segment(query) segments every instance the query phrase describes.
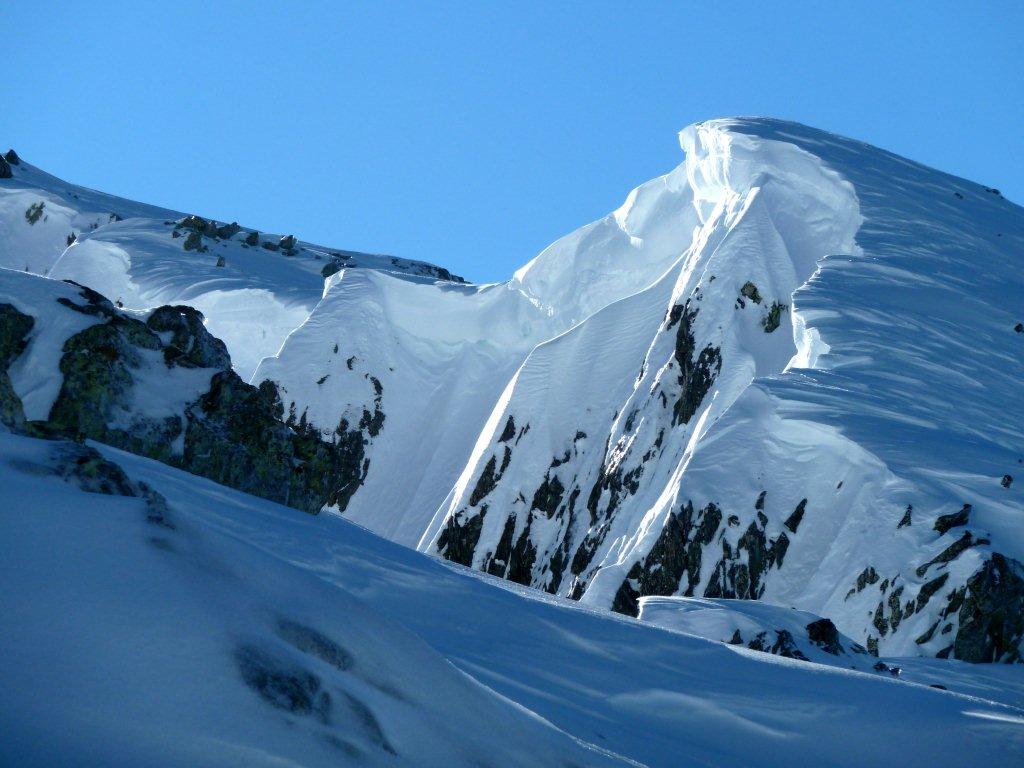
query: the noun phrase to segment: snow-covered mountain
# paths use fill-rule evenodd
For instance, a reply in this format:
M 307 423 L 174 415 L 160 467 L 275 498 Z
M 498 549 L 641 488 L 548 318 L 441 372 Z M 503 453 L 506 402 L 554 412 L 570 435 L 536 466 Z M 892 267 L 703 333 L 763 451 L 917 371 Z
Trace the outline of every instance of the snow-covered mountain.
M 928 655 L 979 661 L 1019 661 L 1024 633 L 1024 539 L 1020 534 L 1022 437 L 1024 211 L 994 191 L 859 143 L 789 122 L 736 118 L 693 125 L 680 134 L 685 159 L 675 170 L 634 190 L 618 210 L 556 242 L 502 284 L 468 285 L 438 266 L 329 249 L 123 201 L 63 183 L 15 157 L 0 185 L 0 254 L 5 265 L 87 285 L 132 311 L 169 303 L 197 306 L 251 384 L 272 380 L 285 407 L 329 441 L 337 434 L 358 434 L 360 469 L 327 507 L 396 542 L 596 608 L 636 614 L 647 595 L 760 600 L 826 617 L 854 643 L 886 656 Z

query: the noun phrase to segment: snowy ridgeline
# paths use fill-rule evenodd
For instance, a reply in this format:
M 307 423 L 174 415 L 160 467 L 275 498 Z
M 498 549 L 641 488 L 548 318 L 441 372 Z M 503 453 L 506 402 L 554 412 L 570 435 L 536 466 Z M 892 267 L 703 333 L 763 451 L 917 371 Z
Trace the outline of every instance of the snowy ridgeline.
M 1012 476 L 1022 470 L 1024 271 L 1024 212 L 990 189 L 933 171 L 868 146 L 796 125 L 752 119 L 706 123 L 683 131 L 684 165 L 633 192 L 622 209 L 551 248 L 516 277 L 524 291 L 562 281 L 567 262 L 579 267 L 572 280 L 600 282 L 609 252 L 615 270 L 657 264 L 645 288 L 597 308 L 567 332 L 533 349 L 500 396 L 461 473 L 420 540 L 422 549 L 514 581 L 635 615 L 644 595 L 761 599 L 823 615 L 871 653 L 900 656 L 923 654 L 980 661 L 1019 661 L 1024 629 L 1024 585 L 1021 487 Z
M 340 765 L 496 766 L 839 765 L 1010 765 L 1018 759 L 1024 720 L 1024 687 L 1015 667 L 917 659 L 899 676 L 810 664 L 667 630 L 487 579 L 393 544 L 334 516 L 311 517 L 114 448 L 0 434 L 0 556 L 5 587 L 0 593 L 3 651 L 0 673 L 3 763 L 15 765 L 221 766 Z
M 323 496 L 327 506 L 384 537 L 524 585 L 636 616 L 649 596 L 761 600 L 827 617 L 849 642 L 886 657 L 924 655 L 980 661 L 1019 661 L 1024 633 L 1024 536 L 1020 534 L 1022 445 L 1024 350 L 1024 213 L 994 190 L 929 169 L 866 145 L 794 124 L 768 120 L 719 120 L 692 126 L 680 135 L 686 159 L 677 169 L 634 190 L 620 209 L 554 243 L 504 284 L 468 286 L 432 265 L 325 249 L 124 201 L 65 184 L 20 161 L 0 183 L 0 264 L 87 284 L 133 311 L 171 302 L 197 306 L 251 384 L 272 380 L 287 412 L 330 444 L 346 435 L 341 484 Z M 23 379 L 15 393 L 32 399 Z
M 262 357 L 276 352 L 287 334 L 303 322 L 322 295 L 324 276 L 350 266 L 392 271 L 409 279 L 462 280 L 440 267 L 411 260 L 323 247 L 302 241 L 291 235 L 272 234 L 134 202 L 64 182 L 16 157 L 14 163 L 6 163 L 8 179 L 0 168 L 0 266 L 83 283 L 128 309 L 141 310 L 164 304 L 188 304 L 204 312 L 212 332 L 229 344 L 237 371 L 247 379 Z

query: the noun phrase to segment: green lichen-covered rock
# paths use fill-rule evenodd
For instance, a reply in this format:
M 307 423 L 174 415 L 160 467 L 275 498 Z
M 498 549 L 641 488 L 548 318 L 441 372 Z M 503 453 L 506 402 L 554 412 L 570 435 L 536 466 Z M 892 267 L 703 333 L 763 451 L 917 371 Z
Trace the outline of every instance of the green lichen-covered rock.
M 190 306 L 162 306 L 153 311 L 147 320 L 145 325 L 158 334 L 170 334 L 170 340 L 165 343 L 164 348 L 165 359 L 178 365 L 190 367 L 226 369 L 230 367 L 230 358 L 225 344 L 206 330 L 202 313 Z
M 0 307 L 0 423 L 15 429 L 21 429 L 25 422 L 22 402 L 14 390 L 8 372 L 9 365 L 24 349 L 27 343 L 26 338 L 31 331 L 35 322 L 32 317 L 19 311 L 12 304 L 2 303 Z
M 53 453 L 53 465 L 57 475 L 67 482 L 86 492 L 129 497 L 139 496 L 139 491 L 135 483 L 131 481 L 119 465 L 106 459 L 95 449 L 85 445 L 73 443 L 60 443 Z
M 216 228 L 216 236 L 221 239 L 229 239 L 233 237 L 241 231 L 241 227 L 235 222 L 231 222 L 233 223 L 221 225 Z
M 762 327 L 766 333 L 771 333 L 779 327 L 781 323 L 782 312 L 788 308 L 788 305 L 782 304 L 775 300 L 770 307 L 768 313 L 762 320 Z
M 362 432 L 348 429 L 344 421 L 335 432 L 331 443 L 323 440 L 318 430 L 304 423 L 289 424 L 282 421 L 283 407 L 275 385 L 267 380 L 255 387 L 244 382 L 231 370 L 213 375 L 210 390 L 187 410 L 188 422 L 181 465 L 185 469 L 246 492 L 314 513 L 326 505 L 337 505 L 342 511 L 366 475 Z
M 48 418 L 47 431 L 78 439 L 90 438 L 163 461 L 171 457 L 170 443 L 180 435 L 182 427 L 179 418 L 149 419 L 142 417 L 126 420 L 126 415 L 134 411 L 133 390 L 135 379 L 133 371 L 143 366 L 142 350 L 161 350 L 161 339 L 141 321 L 115 313 L 107 322 L 91 326 L 69 338 L 65 343 L 60 364 L 62 384 Z
M 31 425 L 36 435 L 93 439 L 179 467 L 249 493 L 311 512 L 333 505 L 343 510 L 367 473 L 363 431 L 342 422 L 328 440 L 303 418 L 283 420 L 284 410 L 275 386 L 269 381 L 255 387 L 242 381 L 232 370 L 226 346 L 206 330 L 201 312 L 186 306 L 164 306 L 153 311 L 145 322 L 118 310 L 99 294 L 82 288 L 80 303 L 61 297 L 67 308 L 104 319 L 67 339 L 60 363 L 62 385 L 46 422 Z M 174 386 L 175 369 L 210 370 L 209 389 L 181 412 L 159 417 L 146 415 L 145 402 L 148 393 L 140 386 L 140 369 L 166 366 L 169 386 Z M 371 424 L 379 431 L 383 424 L 379 381 Z
M 761 303 L 762 298 L 755 284 L 749 281 L 742 286 L 740 292 L 742 296 L 757 304 Z
M 195 251 L 200 253 L 207 252 L 208 250 L 207 246 L 203 244 L 202 237 L 199 232 L 190 232 L 183 243 L 183 249 L 186 251 Z
M 175 528 L 170 519 L 170 510 L 166 498 L 145 483 L 132 481 L 119 465 L 103 457 L 95 448 L 78 443 L 62 442 L 57 444 L 51 455 L 52 469 L 61 479 L 85 492 L 119 496 L 141 498 L 146 504 L 147 522 L 171 529 Z
M 177 226 L 188 229 L 197 234 L 213 238 L 218 236 L 218 227 L 216 222 L 194 215 L 189 215 L 176 224 Z

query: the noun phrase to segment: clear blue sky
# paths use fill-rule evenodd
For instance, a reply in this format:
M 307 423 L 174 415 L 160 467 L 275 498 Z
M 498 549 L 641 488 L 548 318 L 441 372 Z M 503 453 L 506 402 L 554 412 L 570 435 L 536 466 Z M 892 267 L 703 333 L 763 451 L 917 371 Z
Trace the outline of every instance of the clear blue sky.
M 478 280 L 502 280 L 551 241 L 617 207 L 631 187 L 673 168 L 681 159 L 675 133 L 693 121 L 738 114 L 786 117 L 857 138 L 1000 189 L 1013 200 L 1024 203 L 1024 2 L 793 3 L 699 2 L 657 3 L 493 2 L 397 3 L 124 2 L 61 3 L 5 1 L 2 13 L 0 143 L 62 178 L 113 193 L 336 246 L 426 259 Z

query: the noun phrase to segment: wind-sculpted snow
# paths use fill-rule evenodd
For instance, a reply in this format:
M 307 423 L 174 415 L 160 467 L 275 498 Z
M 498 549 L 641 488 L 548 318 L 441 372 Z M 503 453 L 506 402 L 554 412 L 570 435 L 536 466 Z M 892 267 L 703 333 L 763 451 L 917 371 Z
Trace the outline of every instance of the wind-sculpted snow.
M 334 516 L 310 517 L 140 457 L 98 445 L 94 448 L 0 434 L 0 481 L 7 503 L 0 507 L 0 609 L 4 652 L 0 657 L 0 719 L 6 759 L 20 765 L 413 765 L 422 766 L 647 765 L 791 766 L 796 764 L 941 766 L 1012 764 L 1024 744 L 1021 670 L 922 659 L 900 675 L 855 672 L 749 651 L 597 611 L 532 590 L 513 588 L 387 542 Z
M 470 286 L 436 283 L 416 283 L 379 272 L 347 269 L 328 278 L 324 296 L 307 321 L 289 337 L 279 354 L 262 362 L 254 378 L 276 381 L 284 400 L 314 424 L 327 427 L 343 420 L 352 425 L 376 424 L 368 433 L 366 450 L 369 468 L 364 482 L 343 510 L 346 516 L 411 547 L 416 545 L 426 520 L 448 492 L 453 478 L 467 461 L 471 444 L 516 365 L 546 328 L 530 303 L 504 286 Z
M 996 191 L 938 173 L 861 144 L 791 124 L 754 120 L 708 122 L 682 132 L 686 162 L 668 178 L 684 178 L 689 191 L 630 196 L 630 216 L 700 222 L 675 241 L 677 258 L 661 279 L 630 297 L 601 307 L 572 330 L 532 351 L 495 408 L 463 473 L 423 539 L 424 548 L 484 571 L 599 606 L 635 614 L 642 595 L 683 595 L 767 600 L 824 615 L 873 653 L 942 655 L 978 661 L 1018 661 L 1024 633 L 1024 543 L 1012 524 L 1023 508 L 1013 477 L 1022 456 L 1021 337 L 1014 329 L 1024 290 L 1019 266 L 1024 215 Z M 520 428 L 513 441 L 500 436 L 509 422 Z
M 504 419 L 510 417 L 531 430 L 515 441 L 502 482 L 487 498 L 468 505 L 498 512 L 489 513 L 484 522 L 486 547 L 475 552 L 474 564 L 500 574 L 502 566 L 494 560 L 506 531 L 514 540 L 525 536 L 533 566 L 518 571 L 525 582 L 580 597 L 596 568 L 623 560 L 623 549 L 644 546 L 637 538 L 641 532 L 654 539 L 664 527 L 674 497 L 664 492 L 678 483 L 678 476 L 705 426 L 726 410 L 754 377 L 781 371 L 794 353 L 788 321 L 782 331 L 767 331 L 771 303 L 789 302 L 790 293 L 814 272 L 816 260 L 823 253 L 853 249 L 857 224 L 856 199 L 849 187 L 810 156 L 787 144 L 766 146 L 711 130 L 686 133 L 687 162 L 672 176 L 684 179 L 690 192 L 682 215 L 698 224 L 675 243 L 676 261 L 653 286 L 601 309 L 571 331 L 534 351 L 517 375 L 517 380 L 503 413 L 489 424 L 494 448 L 478 444 L 479 457 L 474 457 L 461 479 L 447 513 L 454 524 L 475 512 L 466 507 L 475 475 L 489 455 L 503 456 L 509 446 L 495 439 Z M 540 511 L 534 500 L 540 488 L 556 482 L 565 491 Z M 676 211 L 659 199 L 643 199 L 653 212 L 671 220 Z M 619 583 L 602 600 L 610 605 Z M 639 215 L 634 194 L 632 215 Z

